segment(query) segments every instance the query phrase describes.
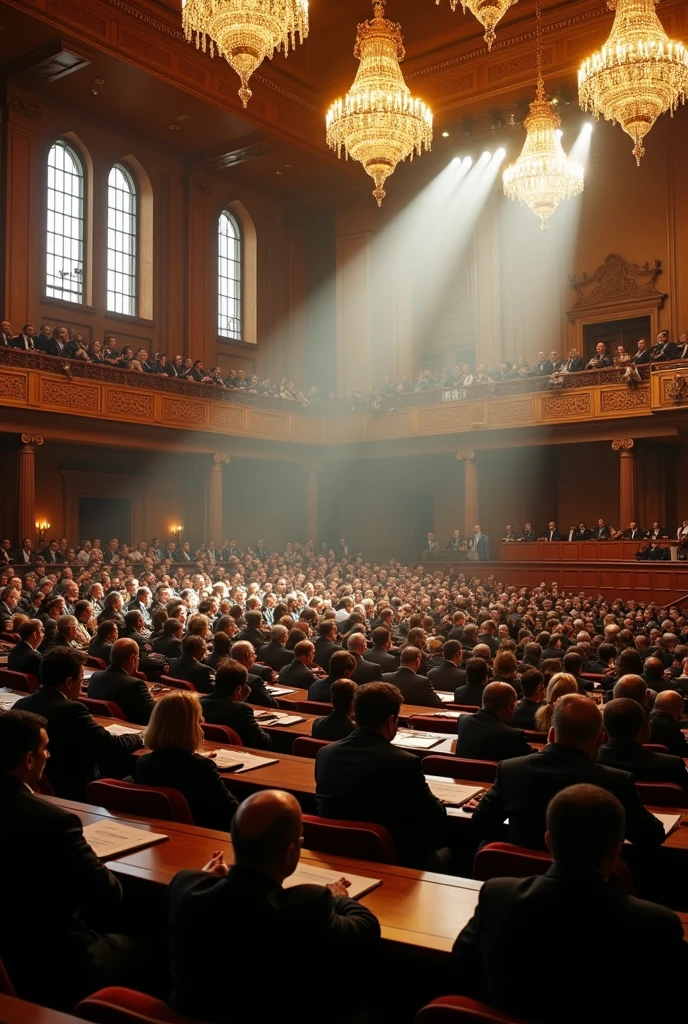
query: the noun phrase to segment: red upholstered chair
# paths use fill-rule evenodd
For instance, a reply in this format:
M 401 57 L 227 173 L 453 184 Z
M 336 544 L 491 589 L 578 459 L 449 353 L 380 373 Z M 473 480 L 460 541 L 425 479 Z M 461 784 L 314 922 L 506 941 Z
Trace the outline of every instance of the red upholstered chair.
M 121 987 L 114 986 L 99 990 L 79 1003 L 74 1012 L 76 1017 L 99 1024 L 196 1024 L 192 1019 L 173 1012 L 163 1001 L 144 993 Z
M 134 677 L 138 678 L 144 682 L 148 682 L 148 678 L 145 673 L 139 670 L 138 670 L 133 673 Z
M 494 782 L 496 776 L 497 762 L 470 759 L 434 754 L 429 754 L 422 759 L 422 769 L 425 775 L 434 775 L 479 782 Z
M 645 805 L 668 808 L 684 809 L 688 810 L 688 796 L 681 787 L 674 783 L 636 782 L 636 787 Z
M 386 828 L 373 823 L 345 821 L 325 818 L 304 814 L 303 821 L 304 847 L 310 850 L 334 855 L 351 857 L 383 863 L 394 864 L 398 862 L 394 841 Z
M 78 698 L 79 702 L 83 704 L 90 712 L 94 716 L 117 718 L 124 721 L 128 720 L 119 706 L 114 702 L 96 699 L 83 696 Z
M 0 994 L 8 996 L 16 996 L 16 992 L 4 967 L 2 961 L 0 961 Z
M 86 666 L 99 670 L 105 670 L 107 666 L 106 662 L 102 659 L 94 656 L 89 655 L 86 660 Z
M 666 754 L 670 753 L 668 749 L 665 745 L 661 744 L 648 743 L 643 745 L 644 749 L 660 753 Z
M 315 715 L 324 716 L 330 715 L 333 709 L 331 704 L 323 702 L 306 700 L 304 701 L 296 701 L 296 708 L 299 713 L 311 714 Z
M 513 1017 L 476 1000 L 461 996 L 443 996 L 434 1000 L 419 1011 L 415 1018 L 415 1024 L 523 1024 L 520 1018 Z
M 473 866 L 473 878 L 482 881 L 498 877 L 525 877 L 545 874 L 553 862 L 549 852 L 528 849 L 504 842 L 496 842 L 484 845 L 475 855 Z M 622 860 L 618 860 L 613 877 L 620 888 L 632 895 L 634 891 L 632 876 L 627 866 Z
M 408 721 L 408 727 L 440 733 L 456 735 L 457 731 L 457 724 L 456 720 L 436 717 L 429 715 L 418 714 L 409 716 Z
M 330 741 L 320 740 L 309 737 L 299 736 L 295 738 L 292 751 L 293 755 L 303 757 L 315 759 L 318 750 Z
M 39 687 L 40 683 L 38 678 L 32 674 L 13 671 L 6 668 L 0 668 L 0 687 L 5 687 L 15 690 L 28 693 L 32 693 Z
M 115 779 L 101 779 L 88 784 L 86 793 L 88 802 L 118 812 L 129 813 L 187 824 L 194 824 L 190 809 L 185 797 L 177 790 L 172 788 L 144 786 Z
M 54 790 L 46 775 L 44 773 L 39 780 L 31 785 L 34 791 L 34 792 L 49 796 L 55 796 Z
M 227 743 L 233 745 L 242 745 L 242 740 L 238 733 L 229 727 L 224 725 L 203 722 L 202 728 L 205 738 L 214 742 Z
M 0 633 L 0 639 L 5 641 L 9 643 L 17 643 L 20 639 L 19 634 L 12 632 L 4 631 Z
M 161 684 L 173 688 L 187 690 L 193 692 L 197 692 L 195 687 L 192 683 L 163 674 L 161 674 L 160 679 Z

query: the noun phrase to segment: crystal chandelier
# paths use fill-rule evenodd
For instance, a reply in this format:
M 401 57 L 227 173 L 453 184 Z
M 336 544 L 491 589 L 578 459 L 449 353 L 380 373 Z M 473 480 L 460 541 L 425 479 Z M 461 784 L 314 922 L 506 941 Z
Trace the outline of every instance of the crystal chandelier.
M 536 99 L 530 103 L 530 111 L 524 122 L 526 137 L 522 151 L 516 162 L 508 167 L 503 174 L 503 186 L 506 197 L 525 203 L 540 218 L 542 231 L 546 229 L 548 220 L 561 201 L 574 197 L 583 191 L 584 173 L 583 166 L 567 158 L 561 144 L 560 119 L 545 95 L 542 72 L 541 13 L 539 0 L 536 5 L 537 25 L 537 84 Z
M 245 108 L 252 94 L 248 84 L 250 77 L 265 58 L 272 58 L 275 50 L 283 49 L 286 57 L 291 45 L 295 50 L 297 34 L 302 42 L 308 35 L 308 0 L 182 0 L 182 22 L 187 41 L 195 38 L 196 46 L 205 52 L 209 42 L 211 56 L 218 51 L 240 77 L 241 87 L 238 91 Z
M 342 148 L 346 156 L 361 162 L 365 170 L 374 180 L 376 187 L 373 192 L 379 207 L 386 194 L 383 185 L 400 161 L 431 148 L 432 136 L 432 113 L 421 100 L 412 97 L 398 65 L 405 55 L 400 25 L 384 18 L 385 0 L 373 0 L 374 18 L 358 25 L 354 56 L 361 61 L 353 84 L 345 98 L 336 100 L 329 109 L 326 119 L 326 137 L 328 145 L 341 157 Z
M 688 53 L 682 43 L 669 39 L 655 11 L 656 0 L 608 0 L 608 7 L 616 12 L 610 35 L 602 49 L 585 60 L 578 74 L 580 104 L 584 110 L 590 110 L 596 118 L 601 114 L 614 125 L 617 121 L 635 143 L 633 151 L 638 165 L 644 153 L 643 139 L 659 115 L 668 110 L 673 114 L 679 100 L 684 101 L 688 92 Z
M 464 15 L 467 7 L 485 28 L 484 38 L 489 52 L 496 37 L 494 29 L 506 12 L 518 0 L 461 0 Z M 455 11 L 459 0 L 450 0 L 452 11 Z M 436 0 L 439 6 L 440 0 Z

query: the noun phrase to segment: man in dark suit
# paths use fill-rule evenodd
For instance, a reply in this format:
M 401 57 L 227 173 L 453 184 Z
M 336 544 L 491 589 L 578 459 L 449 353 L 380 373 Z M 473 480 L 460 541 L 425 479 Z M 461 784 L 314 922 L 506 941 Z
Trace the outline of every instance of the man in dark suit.
M 40 553 L 47 564 L 57 564 L 62 560 L 59 558 L 58 543 L 57 539 L 52 539 L 49 543 Z
M 466 684 L 457 688 L 455 692 L 455 703 L 481 707 L 483 690 L 489 680 L 488 668 L 487 663 L 483 658 L 470 658 L 466 664 L 466 674 L 467 680 Z
M 53 332 L 52 336 L 45 342 L 44 350 L 46 354 L 55 356 L 68 357 L 69 334 L 66 328 L 62 327 L 56 327 Z
M 574 348 L 570 351 L 567 359 L 561 369 L 565 372 L 581 372 L 585 367 L 585 360 L 579 355 L 578 350 Z
M 663 825 L 641 804 L 632 775 L 595 763 L 601 738 L 602 718 L 596 704 L 581 694 L 567 694 L 556 701 L 547 747 L 541 752 L 503 762 L 498 766 L 495 784 L 479 803 L 471 822 L 477 843 L 504 838 L 504 821 L 509 820 L 508 838 L 511 843 L 533 849 L 544 849 L 545 815 L 549 800 L 563 788 L 581 782 L 589 783 L 610 791 L 621 801 L 626 813 L 626 838 L 639 848 L 654 849 L 665 840 Z
M 558 530 L 554 521 L 549 521 L 547 530 L 544 535 L 544 539 L 549 542 L 560 541 L 562 538 L 560 533 Z
M 657 336 L 655 345 L 651 351 L 651 362 L 671 361 L 677 358 L 677 345 L 670 339 L 668 330 L 662 330 Z
M 628 966 L 634 963 L 639 948 L 650 949 L 674 979 L 683 976 L 688 965 L 681 923 L 676 915 L 665 907 L 629 896 L 609 883 L 628 828 L 621 802 L 611 793 L 594 785 L 574 785 L 556 794 L 547 807 L 544 839 L 555 861 L 544 875 L 527 878 L 495 878 L 484 883 L 475 914 L 456 940 L 453 951 L 454 984 L 450 990 L 481 1000 L 517 1019 L 564 1024 L 577 1024 L 580 1020 L 636 1022 L 677 1019 L 681 1012 L 681 997 L 675 984 L 654 985 L 630 982 Z M 616 983 L 602 986 L 581 983 L 567 986 L 564 994 L 558 972 L 544 972 L 536 985 L 524 984 L 522 966 L 513 950 L 524 947 L 541 964 L 555 948 L 562 963 L 575 963 L 581 948 L 585 948 L 592 928 L 604 954 L 605 972 Z
M 21 547 L 13 554 L 12 558 L 13 562 L 20 565 L 23 564 L 29 564 L 34 560 L 33 543 L 30 537 L 22 538 Z
M 251 691 L 247 681 L 248 673 L 245 667 L 232 659 L 226 659 L 216 673 L 214 693 L 202 697 L 200 701 L 205 721 L 209 723 L 228 726 L 239 734 L 242 743 L 255 749 L 269 749 L 273 746 L 271 738 L 257 723 L 253 709 L 246 702 L 249 698 Z
M 373 646 L 365 655 L 366 660 L 380 666 L 383 672 L 390 672 L 395 670 L 398 666 L 398 657 L 394 654 L 390 653 L 393 646 L 392 635 L 386 626 L 381 625 L 374 628 L 371 635 Z
M 39 690 L 15 703 L 15 709 L 30 711 L 47 718 L 50 738 L 50 759 L 45 774 L 58 797 L 85 801 L 87 784 L 99 776 L 99 763 L 106 762 L 108 774 L 114 774 L 116 770 L 123 776 L 130 771 L 130 754 L 143 746 L 142 734 L 113 735 L 96 723 L 85 707 L 78 701 L 83 683 L 83 656 L 69 647 L 54 647 L 42 657 Z
M 145 587 L 139 587 L 134 598 L 129 602 L 128 609 L 139 611 L 143 618 L 146 629 L 150 631 L 152 628 L 152 620 L 150 612 L 150 608 L 152 603 L 152 594 L 149 588 Z
M 174 678 L 184 680 L 193 684 L 197 691 L 204 693 L 212 693 L 213 685 L 213 670 L 208 666 L 202 663 L 206 652 L 206 645 L 202 637 L 193 635 L 186 635 L 182 641 L 182 657 L 169 659 L 169 675 Z
M 682 695 L 674 690 L 666 690 L 659 693 L 655 699 L 653 711 L 650 715 L 650 742 L 666 746 L 670 754 L 683 758 L 688 757 L 688 743 L 681 729 L 681 720 L 684 709 L 684 700 Z
M 510 725 L 515 728 L 537 731 L 535 715 L 544 700 L 545 695 L 544 678 L 539 670 L 532 668 L 526 670 L 521 674 L 520 681 L 521 690 L 523 697 L 516 705 Z
M 586 365 L 586 369 L 591 369 L 591 370 L 607 368 L 612 366 L 612 360 L 606 351 L 606 346 L 602 341 L 596 345 L 596 352 Z
M 131 639 L 137 644 L 142 657 L 151 652 L 152 648 L 148 635 L 144 635 L 145 625 L 143 617 L 141 613 L 138 609 L 132 609 L 124 615 L 125 625 L 120 631 L 120 637 Z
M 8 670 L 30 674 L 39 679 L 40 675 L 41 655 L 36 651 L 42 642 L 44 634 L 44 627 L 39 619 L 29 619 L 19 625 L 19 642 L 9 651 L 7 666 Z
M 652 529 L 646 533 L 647 539 L 654 541 L 664 539 L 668 539 L 668 534 L 665 528 L 660 525 L 659 520 L 652 523 Z
M 138 972 L 131 970 L 143 950 L 124 935 L 107 934 L 118 918 L 122 899 L 121 885 L 86 842 L 78 816 L 31 793 L 39 784 L 49 755 L 46 718 L 16 708 L 0 716 L 0 816 L 3 838 L 0 848 L 0 871 L 8 878 L 20 869 L 31 878 L 31 885 L 7 885 L 3 894 L 3 923 L 0 927 L 0 955 L 19 997 L 37 1001 L 44 1006 L 70 1011 L 78 1000 L 103 985 L 136 984 Z M 38 920 L 45 952 L 39 972 L 27 952 L 35 941 Z
M 181 658 L 182 652 L 183 625 L 180 620 L 173 618 L 168 618 L 163 624 L 162 631 L 162 635 L 152 641 L 151 646 L 154 653 L 162 654 L 168 660 Z
M 598 540 L 609 540 L 611 536 L 610 528 L 606 523 L 604 519 L 600 518 L 594 532 L 593 539 Z
M 224 1020 L 227 1016 L 226 944 L 223 940 L 227 921 L 240 921 L 245 948 L 296 949 L 309 962 L 335 962 L 348 976 L 376 960 L 380 928 L 375 916 L 363 905 L 348 898 L 343 880 L 325 886 L 305 884 L 283 889 L 283 882 L 297 870 L 303 840 L 301 810 L 293 795 L 266 789 L 247 798 L 232 820 L 233 867 L 227 868 L 220 853 L 212 859 L 203 872 L 184 870 L 171 881 L 168 899 L 173 987 L 170 1004 L 175 1011 L 200 1020 Z M 322 1010 L 332 995 L 327 971 L 315 971 L 307 986 L 293 986 L 293 967 L 285 957 L 276 956 L 270 970 L 270 984 L 266 986 L 263 958 L 253 955 L 242 964 L 241 983 L 233 990 L 231 1017 L 238 1022 L 255 1018 L 257 995 L 260 991 L 260 1016 L 266 1020 L 295 1019 L 310 1024 L 322 1019 Z M 339 1010 L 356 996 L 362 1003 L 370 987 L 357 978 L 357 986 L 347 986 L 337 997 Z
M 330 694 L 333 710 L 329 715 L 314 720 L 312 727 L 312 737 L 321 740 L 333 741 L 342 739 L 354 731 L 355 727 L 353 720 L 353 702 L 357 687 L 353 681 L 347 678 L 339 678 L 332 683 Z
M 404 703 L 426 707 L 443 708 L 443 704 L 429 679 L 425 676 L 418 675 L 423 657 L 419 648 L 408 646 L 401 651 L 401 665 L 397 671 L 383 674 L 384 682 L 389 683 L 398 688 L 402 695 Z
M 22 593 L 12 585 L 8 585 L 0 590 L 0 630 L 9 631 L 11 626 L 14 615 Z
M 110 656 L 113 645 L 118 636 L 118 626 L 111 620 L 105 620 L 98 625 L 96 631 L 96 635 L 91 641 L 88 648 L 88 655 L 103 660 L 107 666 L 110 662 Z
M 589 540 L 593 538 L 593 532 L 589 529 L 584 521 L 581 521 L 578 526 L 575 539 L 579 541 L 585 541 Z
M 327 672 L 329 672 L 329 660 L 334 653 L 344 649 L 336 642 L 337 630 L 337 624 L 335 619 L 324 619 L 318 626 L 318 636 L 315 641 L 315 648 L 314 663 Z
M 466 684 L 467 680 L 466 672 L 461 668 L 462 654 L 462 644 L 457 640 L 446 640 L 442 648 L 443 660 L 441 664 L 429 670 L 428 676 L 435 690 L 446 692 L 452 692 Z
M 477 559 L 481 561 L 489 561 L 491 557 L 490 539 L 487 535 L 483 533 L 480 526 L 476 525 L 474 528 L 474 534 L 470 544 L 471 550 L 477 553 Z
M 643 745 L 647 732 L 647 720 L 643 709 L 635 700 L 620 698 L 611 701 L 605 705 L 603 715 L 604 725 L 608 740 L 599 749 L 597 759 L 598 763 L 632 773 L 637 781 L 674 783 L 688 793 L 688 772 L 683 758 L 646 749 Z
M 492 761 L 502 761 L 510 758 L 524 756 L 534 752 L 520 729 L 512 728 L 510 724 L 517 702 L 517 693 L 509 683 L 495 682 L 487 685 L 483 691 L 482 708 L 474 714 L 462 714 L 458 721 L 456 755 L 463 758 Z
M 279 674 L 279 684 L 286 687 L 294 687 L 309 690 L 315 678 L 311 669 L 314 659 L 315 647 L 309 640 L 302 640 L 295 645 L 293 661 L 282 668 Z
M 8 320 L 2 320 L 0 323 L 0 347 L 5 347 L 9 348 L 13 346 L 13 336 L 11 324 Z
M 675 359 L 685 360 L 688 359 L 688 334 L 685 333 L 680 336 L 677 347 Z
M 356 668 L 351 678 L 359 685 L 381 680 L 383 676 L 383 671 L 380 665 L 367 661 L 366 657 L 368 648 L 364 634 L 357 632 L 350 635 L 347 642 L 348 651 L 356 659 Z
M 267 639 L 265 633 L 261 628 L 263 621 L 261 611 L 248 611 L 245 615 L 246 626 L 236 636 L 236 641 L 249 641 L 253 646 L 255 651 L 259 651 L 265 643 Z
M 636 366 L 649 364 L 652 360 L 650 350 L 647 345 L 647 343 L 644 339 L 640 339 L 637 344 L 637 351 L 633 359 L 633 361 Z
M 257 652 L 258 660 L 266 664 L 274 671 L 278 673 L 282 667 L 293 660 L 293 651 L 287 650 L 285 646 L 288 638 L 288 631 L 285 626 L 277 624 L 272 626 L 270 630 L 270 641 L 259 648 Z
M 266 683 L 272 683 L 272 669 L 266 666 L 260 666 L 256 664 L 256 657 L 253 645 L 247 641 L 238 641 L 231 646 L 231 657 L 245 667 L 248 673 L 247 683 L 250 688 L 248 703 L 264 707 L 278 707 L 277 699 L 266 690 Z M 269 673 L 267 680 L 263 673 Z
M 535 542 L 537 539 L 537 533 L 530 522 L 527 522 L 524 526 L 523 532 L 520 539 L 524 542 Z
M 315 680 L 311 685 L 308 692 L 308 699 L 321 702 L 331 702 L 331 687 L 338 679 L 351 679 L 356 667 L 356 658 L 348 652 L 342 650 L 335 653 L 330 660 L 330 671 L 327 677 Z
M 645 532 L 640 528 L 636 522 L 630 522 L 629 527 L 623 531 L 623 539 L 632 540 L 637 540 L 639 541 L 645 538 Z
M 398 719 L 403 700 L 400 690 L 387 683 L 371 683 L 357 689 L 354 700 L 355 731 L 345 738 L 322 748 L 317 754 L 315 767 L 317 813 L 322 817 L 378 823 L 389 830 L 395 843 L 400 864 L 415 867 L 424 867 L 434 851 L 445 846 L 447 823 L 445 807 L 431 794 L 423 775 L 420 758 L 391 744 L 398 728 Z
M 139 647 L 133 638 L 117 639 L 112 648 L 109 667 L 105 670 L 95 671 L 88 681 L 88 696 L 94 699 L 109 701 L 117 704 L 128 721 L 142 725 L 147 725 L 155 703 L 145 682 L 134 675 L 139 666 Z
M 539 376 L 550 376 L 553 372 L 553 365 L 551 361 L 547 359 L 544 352 L 538 352 L 538 361 L 533 370 L 534 375 Z

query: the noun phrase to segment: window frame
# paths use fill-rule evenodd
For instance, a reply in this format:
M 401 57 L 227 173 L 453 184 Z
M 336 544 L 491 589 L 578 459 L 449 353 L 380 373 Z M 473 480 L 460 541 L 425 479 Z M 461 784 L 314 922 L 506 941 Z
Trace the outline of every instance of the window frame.
M 141 238 L 141 197 L 137 179 L 125 163 L 117 161 L 109 169 L 107 183 L 107 216 L 105 314 L 138 318 L 140 299 L 140 285 L 139 278 Z M 117 236 L 128 236 L 132 251 L 128 253 L 122 248 L 113 247 L 110 243 L 111 231 Z M 130 197 L 131 208 L 127 210 L 111 203 L 111 195 L 113 191 Z M 110 286 L 110 274 L 116 284 L 118 274 L 122 281 L 131 281 L 131 293 Z M 111 182 L 112 175 L 116 172 L 120 174 L 128 186 L 128 192 Z M 119 213 L 122 213 L 123 226 L 119 227 L 110 220 Z M 122 257 L 121 264 L 122 269 L 117 268 L 117 256 Z M 130 230 L 123 225 L 128 221 L 134 230 Z M 111 256 L 115 257 L 111 265 Z
M 230 208 L 223 208 L 217 220 L 217 259 L 216 282 L 217 306 L 217 338 L 229 343 L 243 342 L 244 326 L 244 238 L 241 222 Z M 223 326 L 223 322 L 233 321 L 239 325 L 235 333 Z M 223 232 L 223 221 L 233 226 L 233 237 Z M 223 264 L 227 264 L 227 269 L 235 268 L 237 272 L 235 277 L 223 272 Z M 231 285 L 235 286 L 236 295 L 231 294 Z M 239 315 L 230 315 L 230 309 L 234 304 L 234 313 Z M 234 253 L 229 253 L 230 245 L 234 246 Z M 223 290 L 223 281 L 228 286 Z M 222 310 L 224 304 L 227 311 Z
M 46 215 L 44 240 L 45 244 L 45 261 L 44 286 L 46 298 L 82 306 L 87 304 L 86 298 L 88 285 L 86 261 L 87 205 L 86 201 L 87 185 L 86 162 L 77 148 L 68 139 L 60 138 L 51 143 L 45 163 L 46 173 L 45 209 Z M 50 249 L 50 238 L 67 240 L 77 246 L 78 257 L 69 259 L 82 269 L 80 274 L 75 273 L 76 288 L 66 290 L 62 276 L 62 285 L 55 283 L 61 272 L 56 269 L 56 259 L 62 259 L 64 268 L 64 252 L 60 255 Z M 58 191 L 55 180 L 51 185 L 51 171 L 54 176 L 69 174 L 79 182 L 78 192 L 67 193 L 63 188 Z M 65 234 L 64 230 L 56 232 L 54 219 L 52 230 L 50 225 L 51 214 L 55 217 L 67 218 L 78 223 L 78 234 Z M 53 153 L 61 149 L 71 160 L 75 170 L 65 170 L 65 158 L 61 169 L 52 162 Z M 77 213 L 66 213 L 64 200 L 61 211 L 57 209 L 58 202 L 53 198 L 60 195 L 77 202 Z M 50 262 L 53 258 L 53 274 L 50 273 Z

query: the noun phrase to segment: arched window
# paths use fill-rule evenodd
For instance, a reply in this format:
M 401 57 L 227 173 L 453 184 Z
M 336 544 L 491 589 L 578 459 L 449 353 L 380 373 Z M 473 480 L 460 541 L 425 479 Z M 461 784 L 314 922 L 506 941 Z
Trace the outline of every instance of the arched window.
M 47 224 L 46 249 L 46 295 L 77 303 L 83 303 L 84 287 L 84 175 L 83 165 L 75 149 L 60 139 L 51 147 L 48 158 Z
M 138 232 L 137 189 L 133 177 L 123 165 L 115 164 L 110 171 L 108 179 L 108 233 L 107 266 L 107 310 L 133 316 L 137 315 L 137 266 Z
M 218 336 L 239 340 L 242 340 L 242 266 L 242 246 L 241 233 L 238 222 L 232 214 L 224 210 L 218 221 Z

